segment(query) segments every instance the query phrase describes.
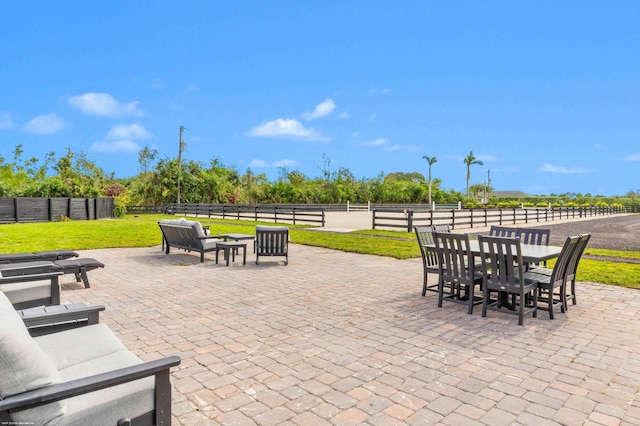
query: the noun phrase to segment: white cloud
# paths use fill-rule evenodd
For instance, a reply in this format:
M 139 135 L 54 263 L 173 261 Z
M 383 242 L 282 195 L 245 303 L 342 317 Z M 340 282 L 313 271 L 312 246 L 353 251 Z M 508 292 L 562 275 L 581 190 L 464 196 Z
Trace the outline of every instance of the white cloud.
M 41 115 L 31 120 L 25 125 L 24 130 L 30 133 L 41 134 L 52 134 L 57 132 L 65 128 L 68 124 L 63 119 L 55 114 L 44 114 L 46 115 Z
M 390 144 L 389 141 L 383 138 L 376 138 L 378 139 L 373 139 L 373 140 L 362 143 L 362 145 L 367 146 L 387 146 Z
M 581 168 L 567 168 L 560 166 L 556 166 L 546 163 L 541 167 L 540 171 L 544 172 L 564 174 L 576 174 L 589 173 L 594 171 L 593 169 Z
M 496 161 L 496 159 L 493 155 L 487 154 L 481 154 L 483 155 L 478 155 L 477 159 L 484 162 L 485 161 Z
M 142 125 L 135 123 L 130 125 L 115 125 L 108 133 L 106 139 L 111 140 L 133 139 L 135 140 L 146 139 L 150 137 L 149 133 Z
M 328 139 L 311 128 L 306 128 L 298 121 L 294 119 L 284 119 L 280 118 L 272 121 L 265 122 L 260 125 L 255 127 L 246 134 L 251 137 L 279 137 L 297 139 L 311 141 L 323 141 Z
M 282 167 L 294 167 L 298 165 L 298 163 L 292 160 L 287 159 L 283 159 L 272 163 L 270 163 L 264 160 L 254 159 L 249 163 L 249 167 L 258 168 Z
M 247 166 L 256 168 L 269 167 L 269 163 L 263 160 L 256 159 L 252 159 Z
M 634 154 L 626 157 L 625 158 L 626 161 L 640 161 L 640 154 Z M 0 121 L 1 123 L 1 119 Z
M 372 140 L 361 143 L 362 146 L 367 146 L 380 148 L 381 151 L 389 152 L 393 151 L 397 151 L 401 150 L 409 152 L 414 152 L 418 151 L 418 147 L 414 146 L 401 145 L 393 144 L 385 138 L 377 138 Z
M 105 141 L 94 142 L 90 148 L 90 151 L 110 153 L 121 152 L 138 152 L 141 148 L 135 140 L 146 139 L 152 135 L 141 125 L 137 123 L 129 125 L 117 125 L 113 126 L 106 136 Z
M 90 151 L 97 152 L 113 153 L 118 152 L 136 152 L 136 153 L 140 150 L 140 146 L 134 141 L 128 140 L 121 140 L 117 141 L 112 141 L 94 142 L 90 148 Z
M 140 116 L 144 114 L 138 108 L 139 101 L 135 101 L 127 103 L 121 103 L 116 100 L 108 93 L 86 93 L 84 94 L 70 97 L 68 101 L 70 105 L 80 110 L 86 114 L 102 116 L 120 116 L 124 115 L 135 116 Z
M 292 160 L 284 159 L 272 163 L 276 167 L 294 167 L 298 165 L 298 163 Z
M 345 119 L 349 118 L 349 114 L 347 112 L 343 112 L 337 115 L 338 120 L 339 119 Z
M 315 107 L 314 111 L 310 112 L 306 112 L 301 115 L 302 118 L 306 120 L 313 120 L 325 117 L 331 114 L 336 107 L 335 102 L 331 99 L 327 99 L 322 102 Z
M 0 130 L 7 130 L 12 128 L 13 127 L 13 123 L 11 117 L 8 113 L 3 113 L 1 114 L 0 115 Z

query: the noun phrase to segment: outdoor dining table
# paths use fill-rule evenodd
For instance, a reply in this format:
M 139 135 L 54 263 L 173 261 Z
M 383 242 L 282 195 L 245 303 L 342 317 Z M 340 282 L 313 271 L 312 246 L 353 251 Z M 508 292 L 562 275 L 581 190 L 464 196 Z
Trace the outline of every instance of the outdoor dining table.
M 524 264 L 533 264 L 540 263 L 552 259 L 557 258 L 562 250 L 563 247 L 527 244 L 521 244 L 521 251 Z M 479 240 L 469 240 L 469 249 L 474 257 L 481 257 Z
M 541 263 L 551 259 L 557 258 L 562 250 L 563 247 L 527 244 L 521 244 L 521 250 L 523 262 L 529 264 Z M 469 240 L 469 249 L 473 257 L 481 257 L 480 248 L 479 240 L 472 239 L 474 240 Z

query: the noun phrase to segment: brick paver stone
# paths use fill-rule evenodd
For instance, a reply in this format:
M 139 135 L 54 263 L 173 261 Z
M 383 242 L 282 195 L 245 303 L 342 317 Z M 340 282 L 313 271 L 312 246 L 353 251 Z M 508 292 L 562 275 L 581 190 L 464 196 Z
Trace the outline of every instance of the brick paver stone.
M 207 255 L 201 264 L 197 255 L 176 250 L 166 256 L 160 247 L 80 251 L 81 256 L 99 259 L 107 267 L 92 272 L 90 289 L 63 277 L 62 303 L 80 302 L 106 305 L 100 321 L 110 326 L 128 348 L 145 360 L 176 354 L 183 360 L 172 372 L 174 425 L 249 424 L 269 425 L 408 424 L 583 424 L 636 424 L 640 418 L 640 291 L 585 282 L 577 282 L 578 302 L 552 321 L 544 310 L 518 327 L 514 316 L 493 312 L 483 319 L 479 307 L 469 316 L 464 305 L 448 304 L 438 309 L 435 292 L 422 297 L 422 264 L 419 258 L 400 260 L 291 244 L 288 266 L 280 258 L 266 259 L 256 266 L 249 251 L 246 265 L 236 261 L 227 267 Z

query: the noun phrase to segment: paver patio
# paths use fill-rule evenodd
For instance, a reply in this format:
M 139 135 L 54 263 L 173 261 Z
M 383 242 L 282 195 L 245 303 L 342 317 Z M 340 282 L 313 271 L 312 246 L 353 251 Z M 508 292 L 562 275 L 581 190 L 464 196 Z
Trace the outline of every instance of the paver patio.
M 250 249 L 247 264 L 216 265 L 209 254 L 201 265 L 197 255 L 176 251 L 166 256 L 159 247 L 81 251 L 81 256 L 99 259 L 107 267 L 92 272 L 91 289 L 63 278 L 63 302 L 82 302 L 107 305 L 101 319 L 119 335 L 128 348 L 147 361 L 168 355 L 179 355 L 183 362 L 172 374 L 174 386 L 173 408 L 174 424 L 191 425 L 225 424 L 294 425 L 366 424 L 525 425 L 640 424 L 640 291 L 590 283 L 578 283 L 578 304 L 551 322 L 544 310 L 519 328 L 516 317 L 491 311 L 482 319 L 479 306 L 468 316 L 464 305 L 450 304 L 437 309 L 435 292 L 422 297 L 422 267 L 420 259 L 402 260 L 341 252 L 292 244 L 288 267 L 278 257 L 256 266 Z

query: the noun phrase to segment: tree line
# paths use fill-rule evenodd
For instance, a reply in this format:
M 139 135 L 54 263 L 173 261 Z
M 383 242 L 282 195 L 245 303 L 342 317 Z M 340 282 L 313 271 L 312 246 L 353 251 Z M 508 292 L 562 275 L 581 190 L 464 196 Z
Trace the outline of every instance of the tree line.
M 436 157 L 423 156 L 428 170 L 428 179 L 420 172 L 381 173 L 374 177 L 357 179 L 347 167 L 331 168 L 331 160 L 323 155 L 323 166 L 319 177 L 309 177 L 296 170 L 280 167 L 278 179 L 270 180 L 263 174 L 257 174 L 248 168 L 243 174 L 233 167 L 224 165 L 218 157 L 206 163 L 192 160 L 158 159 L 158 151 L 145 147 L 138 152 L 140 169 L 135 177 L 123 179 L 106 173 L 82 153 L 77 154 L 68 149 L 65 155 L 58 158 L 52 151 L 41 160 L 36 158 L 22 159 L 22 145 L 17 145 L 12 162 L 0 156 L 0 197 L 112 197 L 116 199 L 117 215 L 125 214 L 127 206 L 160 206 L 180 200 L 184 203 L 265 204 L 319 204 L 352 203 L 401 204 L 406 203 L 417 204 L 424 203 L 451 204 L 461 202 L 467 207 L 508 207 L 521 205 L 545 207 L 549 204 L 567 206 L 586 206 L 607 205 L 640 206 L 640 191 L 630 191 L 626 195 L 611 197 L 587 194 L 571 193 L 508 199 L 487 196 L 493 191 L 488 183 L 470 184 L 471 166 L 483 164 L 471 153 L 463 160 L 467 167 L 466 194 L 444 188 L 440 179 L 432 177 L 432 167 L 437 161 Z

